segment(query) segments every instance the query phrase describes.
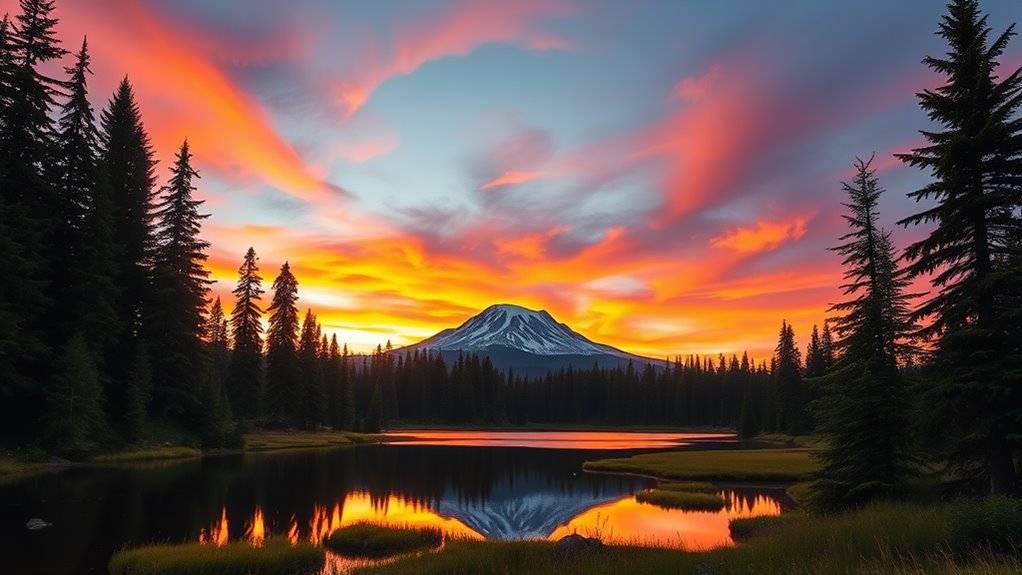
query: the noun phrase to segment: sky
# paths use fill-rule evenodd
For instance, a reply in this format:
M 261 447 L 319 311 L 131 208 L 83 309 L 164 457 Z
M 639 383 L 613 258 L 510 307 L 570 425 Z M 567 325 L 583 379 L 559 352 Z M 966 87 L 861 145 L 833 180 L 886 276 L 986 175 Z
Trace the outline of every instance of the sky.
M 880 219 L 901 248 L 926 231 L 894 224 L 921 208 L 905 196 L 930 178 L 892 157 L 923 143 L 918 131 L 930 127 L 914 95 L 941 82 L 920 60 L 947 51 L 935 32 L 945 4 L 932 0 L 829 2 L 813 0 L 643 1 L 518 0 L 514 1 L 57 0 L 58 34 L 73 51 L 87 35 L 93 58 L 91 101 L 100 110 L 125 74 L 132 83 L 165 180 L 175 152 L 187 137 L 200 175 L 197 196 L 204 200 L 214 294 L 230 309 L 238 268 L 249 245 L 255 248 L 267 291 L 285 260 L 299 281 L 299 307 L 314 309 L 326 331 L 360 352 L 387 341 L 405 345 L 462 322 L 490 304 L 507 302 L 545 310 L 591 339 L 653 357 L 744 351 L 763 358 L 772 352 L 782 320 L 792 323 L 801 346 L 842 294 L 840 257 L 828 250 L 844 232 L 841 182 L 851 179 L 855 158 L 873 155 L 884 194 Z M 995 32 L 1022 20 L 1022 2 L 985 0 L 981 4 Z M 1002 60 L 1004 69 L 1022 66 L 1022 40 L 1014 39 Z M 0 0 L 0 10 L 17 14 L 16 0 Z

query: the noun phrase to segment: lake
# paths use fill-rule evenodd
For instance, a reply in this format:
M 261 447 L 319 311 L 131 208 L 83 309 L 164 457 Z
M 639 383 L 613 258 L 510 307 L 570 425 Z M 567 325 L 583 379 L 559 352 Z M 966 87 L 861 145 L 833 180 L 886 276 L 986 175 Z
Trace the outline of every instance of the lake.
M 733 436 L 681 433 L 404 431 L 388 436 L 384 443 L 350 448 L 236 455 L 122 466 L 75 468 L 0 485 L 0 537 L 4 543 L 4 573 L 104 573 L 109 556 L 121 547 L 154 542 L 204 541 L 212 545 L 240 539 L 256 542 L 273 535 L 317 542 L 340 526 L 362 521 L 386 524 L 435 526 L 454 536 L 491 539 L 558 538 L 575 532 L 613 542 L 700 549 L 732 544 L 727 527 L 729 518 L 781 513 L 788 505 L 782 488 L 720 486 L 728 505 L 720 512 L 691 512 L 665 509 L 637 502 L 632 494 L 656 484 L 654 480 L 640 477 L 583 473 L 583 461 L 677 448 L 730 448 Z M 54 525 L 38 531 L 29 531 L 24 524 L 36 516 Z

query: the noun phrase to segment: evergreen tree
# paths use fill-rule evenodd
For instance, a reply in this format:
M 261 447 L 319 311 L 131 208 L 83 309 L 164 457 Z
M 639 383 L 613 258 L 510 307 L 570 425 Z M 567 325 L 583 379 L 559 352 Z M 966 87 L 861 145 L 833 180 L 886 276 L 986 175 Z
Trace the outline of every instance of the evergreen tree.
M 233 344 L 233 350 L 227 376 L 227 389 L 232 409 L 239 419 L 250 419 L 259 415 L 263 386 L 262 352 L 263 344 L 263 327 L 261 321 L 263 311 L 258 303 L 264 291 L 261 286 L 262 279 L 258 272 L 258 257 L 251 246 L 244 256 L 244 262 L 239 269 L 239 278 L 237 287 L 232 291 L 236 298 L 230 321 Z
M 792 326 L 784 321 L 779 335 L 778 344 L 775 351 L 776 366 L 774 372 L 776 403 L 777 429 L 791 435 L 798 435 L 806 430 L 805 399 L 802 378 L 801 354 L 796 344 Z
M 930 172 L 934 180 L 909 196 L 919 201 L 930 200 L 934 205 L 899 222 L 905 225 L 932 224 L 932 232 L 906 249 L 910 276 L 931 275 L 935 293 L 917 308 L 914 317 L 930 319 L 921 334 L 935 337 L 934 383 L 927 392 L 931 412 L 939 416 L 936 427 L 958 431 L 951 457 L 966 475 L 985 478 L 992 493 L 1005 493 L 1015 488 L 1018 475 L 1012 458 L 1022 449 L 1022 435 L 1017 434 L 1022 416 L 1022 388 L 1018 366 L 1022 364 L 1022 354 L 1017 337 L 1019 316 L 1001 295 L 1017 288 L 1016 269 L 1006 264 L 1017 246 L 1013 241 L 1020 236 L 1022 193 L 1022 120 L 1017 112 L 1022 101 L 1022 68 L 1005 75 L 998 75 L 999 60 L 1014 33 L 1013 25 L 990 42 L 990 30 L 976 0 L 952 0 L 937 32 L 950 45 L 946 57 L 925 57 L 924 64 L 946 78 L 943 86 L 918 94 L 920 103 L 939 130 L 922 132 L 928 144 L 900 157 L 903 161 Z
M 820 377 L 826 373 L 826 361 L 824 349 L 821 340 L 818 328 L 815 324 L 813 328 L 810 341 L 806 351 L 806 378 L 813 378 Z
M 0 430 L 9 437 L 27 440 L 44 406 L 39 382 L 49 380 L 52 375 L 51 347 L 62 345 L 65 336 L 51 321 L 53 300 L 49 295 L 55 268 L 52 260 L 60 247 L 53 235 L 59 223 L 55 192 L 43 176 L 43 168 L 53 156 L 53 128 L 51 116 L 59 91 L 60 82 L 42 73 L 52 61 L 65 54 L 53 32 L 57 20 L 51 17 L 53 0 L 21 0 L 16 24 L 5 18 L 0 37 L 0 215 L 0 247 L 4 256 L 5 281 L 0 289 Z
M 229 358 L 228 337 L 228 323 L 222 308 L 221 299 L 217 297 L 211 307 L 204 328 L 204 338 L 209 348 L 210 353 L 211 369 L 213 379 L 221 390 L 225 381 Z
M 9 59 L 13 62 L 10 71 L 10 100 L 1 121 L 0 143 L 4 156 L 30 168 L 41 168 L 53 155 L 53 127 L 49 112 L 56 106 L 56 98 L 60 93 L 61 82 L 42 73 L 41 69 L 47 62 L 61 58 L 68 52 L 61 47 L 54 30 L 58 22 L 52 15 L 55 0 L 20 0 L 21 13 L 16 17 L 17 24 L 8 28 Z M 23 193 L 30 202 L 42 199 L 30 196 L 41 190 L 28 188 L 10 190 L 15 194 Z
M 152 397 L 152 368 L 146 346 L 141 340 L 137 340 L 131 352 L 122 393 L 122 412 L 119 419 L 122 434 L 128 442 L 135 442 L 140 439 L 143 431 L 147 413 L 147 407 Z
M 910 351 L 904 341 L 913 328 L 908 318 L 907 281 L 899 271 L 889 233 L 881 230 L 877 222 L 877 206 L 882 190 L 870 165 L 871 160 L 856 160 L 857 173 L 852 184 L 844 183 L 843 188 L 849 195 L 847 222 L 852 230 L 840 239 L 846 243 L 832 249 L 844 257 L 844 293 L 854 299 L 832 306 L 830 310 L 841 314 L 833 320 L 841 354 L 833 373 L 823 379 L 823 397 L 814 404 L 820 436 L 825 439 L 822 449 L 813 455 L 821 464 L 818 477 L 811 485 L 811 502 L 819 509 L 830 510 L 862 504 L 880 495 L 889 494 L 903 485 L 912 468 L 912 459 L 907 432 L 909 405 L 906 388 L 898 364 Z
M 87 333 L 96 334 L 97 340 L 89 343 L 98 365 L 103 367 L 109 339 L 118 332 L 115 312 L 112 308 L 117 291 L 113 283 L 112 257 L 113 253 L 109 231 L 111 223 L 108 189 L 100 180 L 104 175 L 98 164 L 98 136 L 93 109 L 88 99 L 88 77 L 91 72 L 87 41 L 83 40 L 81 49 L 75 56 L 74 66 L 64 67 L 69 79 L 65 84 L 69 92 L 68 99 L 61 109 L 56 137 L 57 156 L 50 165 L 51 179 L 57 191 L 59 223 L 55 231 L 55 238 L 61 249 L 57 250 L 53 262 L 54 276 L 65 280 L 54 286 L 59 292 L 54 310 L 55 322 L 64 332 L 76 328 L 85 328 Z
M 205 269 L 207 242 L 200 237 L 201 223 L 209 214 L 199 214 L 199 208 L 205 201 L 193 199 L 193 181 L 199 177 L 191 165 L 191 154 L 186 140 L 182 145 L 171 171 L 171 177 L 156 208 L 157 229 L 153 271 L 153 298 L 147 315 L 146 338 L 152 351 L 154 402 L 163 414 L 183 423 L 194 421 L 195 412 L 200 406 L 206 355 L 202 343 L 206 297 L 209 290 L 209 271 Z
M 111 332 L 107 362 L 110 379 L 106 391 L 111 413 L 123 433 L 130 437 L 141 429 L 131 414 L 137 411 L 137 401 L 150 399 L 151 395 L 140 391 L 131 374 L 136 370 L 139 356 L 145 353 L 147 370 L 151 366 L 147 352 L 140 350 L 143 315 L 146 301 L 150 299 L 150 268 L 154 243 L 153 200 L 155 184 L 155 158 L 130 84 L 125 77 L 101 115 L 100 146 L 101 176 L 93 198 L 92 217 L 102 228 L 90 224 L 87 230 L 97 238 L 96 249 L 113 259 L 109 265 L 114 271 L 114 284 L 120 289 L 114 295 L 113 308 L 116 312 L 116 332 Z
M 302 324 L 299 341 L 298 353 L 300 374 L 298 381 L 301 400 L 299 420 L 307 429 L 314 429 L 323 421 L 325 402 L 322 367 L 319 358 L 319 341 L 316 317 L 309 308 Z
M 341 353 L 339 371 L 338 410 L 339 415 L 338 426 L 341 429 L 353 429 L 356 420 L 355 411 L 355 403 L 353 379 L 350 354 L 345 343 Z
M 269 310 L 270 315 L 267 336 L 266 412 L 274 422 L 296 425 L 301 405 L 301 396 L 297 394 L 299 374 L 297 349 L 299 324 L 298 310 L 296 306 L 298 282 L 291 273 L 289 264 L 285 262 L 272 286 L 273 296 Z
M 57 361 L 55 378 L 46 391 L 47 411 L 41 423 L 41 432 L 48 447 L 60 453 L 75 454 L 89 451 L 95 448 L 98 437 L 103 430 L 106 421 L 102 388 L 90 353 L 81 334 L 77 332 L 70 340 Z
M 101 156 L 106 166 L 111 200 L 114 207 L 113 235 L 115 244 L 119 246 L 118 283 L 123 289 L 118 305 L 129 340 L 124 343 L 128 350 L 134 345 L 129 339 L 140 335 L 144 308 L 149 295 L 149 270 L 155 245 L 153 202 L 156 182 L 154 153 L 129 81 L 125 76 L 101 117 Z

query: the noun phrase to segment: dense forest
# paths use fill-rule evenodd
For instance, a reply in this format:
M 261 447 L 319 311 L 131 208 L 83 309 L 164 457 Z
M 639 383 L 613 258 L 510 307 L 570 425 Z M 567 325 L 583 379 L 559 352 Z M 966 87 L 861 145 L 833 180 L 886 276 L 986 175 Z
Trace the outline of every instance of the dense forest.
M 299 309 L 299 282 L 285 262 L 276 273 L 267 302 L 255 249 L 243 255 L 230 312 L 209 297 L 203 202 L 194 198 L 199 177 L 186 138 L 162 175 L 128 75 L 97 115 L 88 92 L 91 60 L 87 40 L 72 55 L 58 37 L 54 0 L 20 0 L 20 13 L 0 21 L 0 250 L 6 278 L 0 284 L 0 442 L 15 450 L 33 449 L 73 457 L 152 440 L 171 428 L 208 447 L 237 447 L 250 426 L 374 430 L 398 422 L 489 425 L 561 424 L 726 426 L 748 437 L 766 429 L 795 435 L 813 431 L 826 440 L 813 496 L 822 507 L 842 507 L 895 491 L 906 485 L 923 453 L 951 461 L 964 479 L 995 493 L 1018 490 L 1022 464 L 1022 220 L 1022 69 L 1005 73 L 997 67 L 1014 31 L 993 36 L 975 0 L 953 0 L 938 32 L 949 44 L 948 54 L 923 60 L 944 83 L 917 96 L 933 123 L 922 132 L 927 144 L 900 158 L 932 176 L 930 184 L 911 194 L 921 209 L 896 224 L 929 226 L 927 236 L 899 251 L 881 222 L 877 201 L 883 191 L 869 160 L 858 160 L 854 179 L 844 184 L 848 232 L 833 249 L 844 260 L 846 301 L 832 306 L 830 324 L 814 330 L 804 354 L 789 323 L 781 322 L 775 356 L 755 362 L 747 356 L 687 357 L 616 369 L 576 366 L 531 379 L 499 371 L 484 357 L 467 354 L 448 365 L 440 355 L 380 347 L 371 355 L 354 355 L 322 330 L 313 311 Z M 920 276 L 933 284 L 928 294 L 908 294 L 908 285 Z M 46 76 L 53 62 L 68 62 L 61 78 Z

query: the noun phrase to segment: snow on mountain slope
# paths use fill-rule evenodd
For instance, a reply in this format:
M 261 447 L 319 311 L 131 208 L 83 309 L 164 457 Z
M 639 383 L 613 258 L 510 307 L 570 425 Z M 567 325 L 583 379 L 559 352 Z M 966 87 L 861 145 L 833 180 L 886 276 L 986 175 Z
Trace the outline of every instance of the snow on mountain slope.
M 562 323 L 557 322 L 549 313 L 543 310 L 538 311 L 511 304 L 497 304 L 489 307 L 457 328 L 445 330 L 411 347 L 448 351 L 481 351 L 496 347 L 511 348 L 538 355 L 581 355 L 585 356 L 608 355 L 628 358 L 633 356 L 614 347 L 593 342 Z

